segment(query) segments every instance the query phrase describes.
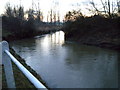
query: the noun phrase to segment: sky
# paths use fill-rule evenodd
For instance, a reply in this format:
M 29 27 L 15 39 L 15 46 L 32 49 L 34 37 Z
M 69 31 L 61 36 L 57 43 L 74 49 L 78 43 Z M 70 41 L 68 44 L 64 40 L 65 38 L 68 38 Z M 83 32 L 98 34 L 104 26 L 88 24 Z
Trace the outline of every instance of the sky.
M 59 11 L 60 15 L 60 17 L 61 21 L 64 17 L 66 13 L 66 12 L 70 11 L 74 9 L 76 10 L 81 9 L 82 13 L 87 15 L 90 13 L 85 9 L 90 6 L 88 5 L 90 0 L 33 0 L 34 6 L 34 10 L 36 5 L 38 8 L 38 2 L 40 3 L 39 6 L 41 10 L 43 13 L 44 17 L 44 21 L 46 21 L 46 19 L 48 11 L 50 11 L 51 8 L 57 10 L 55 11 Z M 3 14 L 5 10 L 5 7 L 8 2 L 10 2 L 11 7 L 12 6 L 15 6 L 20 5 L 20 1 L 21 1 L 21 5 L 23 6 L 25 11 L 29 9 L 30 8 L 32 8 L 32 0 L 0 0 L 0 14 Z M 97 3 L 99 3 L 100 0 L 93 0 Z M 55 6 L 54 2 L 55 3 L 56 1 L 57 5 Z
M 34 4 L 34 8 L 38 5 L 38 1 L 39 1 L 40 4 L 39 5 L 40 8 L 43 13 L 44 17 L 45 15 L 45 20 L 48 12 L 48 10 L 49 12 L 51 8 L 54 9 L 56 9 L 56 11 L 59 11 L 60 15 L 60 19 L 64 19 L 63 18 L 66 13 L 67 12 L 74 9 L 78 9 L 81 7 L 77 6 L 77 3 L 86 3 L 90 0 L 37 0 L 33 0 Z M 27 10 L 32 7 L 32 0 L 0 0 L 0 14 L 3 14 L 5 10 L 5 7 L 8 2 L 10 2 L 10 5 L 13 6 L 20 5 L 20 1 L 21 1 L 21 5 L 24 6 L 24 9 Z M 56 5 L 52 2 L 56 2 L 59 3 L 55 6 Z

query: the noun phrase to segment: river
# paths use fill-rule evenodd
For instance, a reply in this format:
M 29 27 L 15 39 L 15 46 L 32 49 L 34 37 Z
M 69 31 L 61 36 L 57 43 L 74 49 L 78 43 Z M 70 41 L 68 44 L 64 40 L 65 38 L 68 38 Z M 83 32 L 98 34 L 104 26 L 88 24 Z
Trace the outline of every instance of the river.
M 14 41 L 10 43 L 12 47 L 21 57 L 25 59 L 26 63 L 38 73 L 47 84 L 49 88 L 114 88 L 118 87 L 118 53 L 115 51 L 92 46 L 81 45 L 80 43 L 71 42 L 67 41 L 64 40 L 64 32 L 60 31 L 59 32 L 38 36 L 34 38 Z

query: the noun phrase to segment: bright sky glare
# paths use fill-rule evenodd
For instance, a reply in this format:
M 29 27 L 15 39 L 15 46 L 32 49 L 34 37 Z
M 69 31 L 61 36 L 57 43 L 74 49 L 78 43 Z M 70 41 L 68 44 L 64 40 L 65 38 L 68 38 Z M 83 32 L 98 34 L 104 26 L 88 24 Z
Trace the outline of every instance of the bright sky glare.
M 90 6 L 88 5 L 90 0 L 33 0 L 34 6 L 33 6 L 35 10 L 37 6 L 38 8 L 38 2 L 40 3 L 39 6 L 41 10 L 43 13 L 44 17 L 44 21 L 46 21 L 46 16 L 47 18 L 48 10 L 49 12 L 51 8 L 54 9 L 56 9 L 56 11 L 59 11 L 60 15 L 60 19 L 62 20 L 64 16 L 66 13 L 66 12 L 70 11 L 74 9 L 77 10 L 77 9 L 81 9 L 82 13 L 85 14 L 89 14 L 86 9 L 86 7 Z M 20 1 L 21 1 L 21 5 L 23 6 L 25 11 L 29 9 L 30 8 L 32 8 L 32 0 L 1 0 L 0 3 L 0 14 L 3 14 L 5 10 L 5 7 L 8 2 L 10 2 L 10 5 L 14 7 L 15 6 L 20 5 Z M 100 0 L 93 0 L 97 3 L 99 3 Z M 53 3 L 57 2 L 57 3 L 56 7 L 55 4 Z
M 34 9 L 36 9 L 37 6 L 38 8 L 38 1 L 40 3 L 39 6 L 41 10 L 43 13 L 44 17 L 44 21 L 46 21 L 46 17 L 49 10 L 50 12 L 51 7 L 53 9 L 56 9 L 56 11 L 59 11 L 60 15 L 60 19 L 64 19 L 63 18 L 67 11 L 68 13 L 68 11 L 73 9 L 77 9 L 80 7 L 77 7 L 77 3 L 84 3 L 89 1 L 87 0 L 33 0 L 34 5 Z M 32 8 L 32 0 L 1 0 L 0 5 L 1 9 L 0 10 L 0 14 L 3 14 L 5 10 L 5 7 L 8 2 L 10 2 L 10 5 L 14 7 L 15 6 L 20 5 L 20 1 L 21 1 L 21 5 L 24 6 L 24 9 L 27 10 L 30 8 Z M 55 3 L 53 2 L 57 2 L 57 4 L 55 7 Z

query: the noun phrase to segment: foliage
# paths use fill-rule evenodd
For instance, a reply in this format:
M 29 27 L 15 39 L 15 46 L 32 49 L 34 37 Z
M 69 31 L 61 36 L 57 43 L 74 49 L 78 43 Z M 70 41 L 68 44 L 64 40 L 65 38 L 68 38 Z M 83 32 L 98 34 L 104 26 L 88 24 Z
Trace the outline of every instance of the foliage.
M 88 32 L 91 32 L 88 30 L 93 29 L 102 29 L 102 27 L 110 27 L 118 25 L 117 28 L 119 25 L 118 26 L 119 21 L 118 23 L 119 19 L 119 11 L 120 9 L 119 0 L 117 0 L 115 5 L 113 8 L 113 2 L 110 2 L 110 0 L 108 0 L 104 2 L 102 1 L 104 0 L 101 0 L 101 3 L 103 7 L 102 8 L 103 11 L 102 11 L 98 8 L 97 7 L 93 0 L 89 3 L 93 6 L 94 10 L 92 9 L 88 9 L 91 11 L 95 11 L 94 16 L 87 17 L 83 16 L 83 14 L 79 11 L 81 10 L 77 11 L 73 10 L 74 11 L 68 11 L 70 12 L 66 13 L 65 18 L 65 23 L 63 28 L 66 33 L 66 36 L 70 37 L 74 36 L 79 33 L 80 34 L 82 35 Z
M 111 48 L 116 50 L 120 50 L 119 46 L 120 44 L 120 31 L 119 33 L 120 27 L 119 28 L 120 24 L 120 17 L 116 16 L 115 18 L 111 17 L 113 18 L 107 18 L 102 15 L 93 15 L 95 16 L 87 17 L 80 17 L 82 16 L 76 17 L 78 18 L 73 21 L 74 20 L 67 20 L 64 24 L 63 29 L 65 33 L 65 36 L 67 40 L 72 40 L 79 41 L 80 43 L 92 45 L 97 45 L 103 47 Z
M 75 10 L 71 11 L 69 11 L 65 16 L 65 21 L 75 21 L 77 18 L 82 17 L 83 17 L 83 15 L 80 11 L 80 10 L 77 11 Z
M 36 29 L 34 23 L 35 25 L 36 20 L 38 24 L 40 22 L 40 18 L 39 20 L 34 18 L 34 16 L 31 9 L 28 11 L 28 19 L 25 19 L 24 16 L 25 15 L 24 8 L 22 6 L 18 7 L 16 7 L 12 8 L 9 4 L 6 6 L 6 11 L 4 15 L 2 17 L 2 23 L 3 21 L 2 26 L 3 30 L 7 30 L 7 31 L 12 33 L 14 37 L 21 38 L 31 37 L 34 36 L 35 32 L 36 34 Z

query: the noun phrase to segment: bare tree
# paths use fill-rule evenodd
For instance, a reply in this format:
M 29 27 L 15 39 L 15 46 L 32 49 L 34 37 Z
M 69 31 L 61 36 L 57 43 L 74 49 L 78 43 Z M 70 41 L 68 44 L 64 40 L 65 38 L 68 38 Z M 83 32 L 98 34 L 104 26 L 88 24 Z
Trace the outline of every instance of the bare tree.
M 30 9 L 27 11 L 25 12 L 28 13 L 28 19 L 34 19 L 33 11 L 34 10 Z
M 117 0 L 117 5 L 119 15 L 120 13 L 120 0 Z
M 51 8 L 50 15 L 50 21 L 52 24 L 53 20 L 53 10 Z
M 56 12 L 53 13 L 54 24 L 56 25 Z
M 14 7 L 14 11 L 13 9 L 14 17 L 15 17 L 19 16 L 18 15 L 15 5 Z
M 57 21 L 59 25 L 60 23 L 60 15 L 58 10 L 57 17 Z
M 10 3 L 7 3 L 6 6 L 6 11 L 5 12 L 6 16 L 11 17 L 13 17 L 14 16 L 12 8 L 10 5 Z
M 91 1 L 90 2 L 90 3 L 93 7 L 94 8 L 96 13 L 94 14 L 100 14 L 100 12 L 98 8 L 96 6 L 93 0 Z
M 94 10 L 96 12 L 96 14 L 100 15 L 99 14 L 103 14 L 104 13 L 105 15 L 108 15 L 110 18 L 112 18 L 116 12 L 117 10 L 119 11 L 119 7 L 120 7 L 120 1 L 119 0 L 117 0 L 113 2 L 113 1 L 110 1 L 110 0 L 100 0 L 101 3 L 102 9 L 99 9 L 93 0 L 92 1 L 90 1 L 90 3 L 94 9 Z M 117 8 L 118 7 L 118 8 Z M 102 10 L 103 9 L 103 10 Z
M 24 18 L 24 9 L 21 5 L 19 8 L 19 19 L 23 20 Z

